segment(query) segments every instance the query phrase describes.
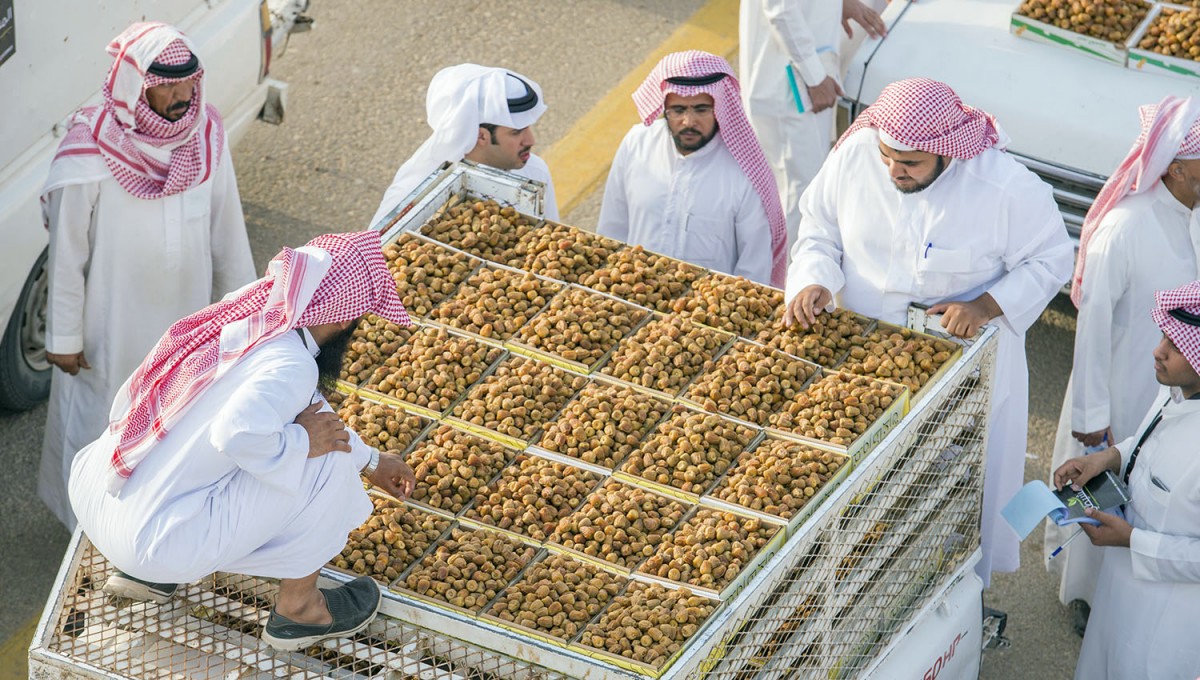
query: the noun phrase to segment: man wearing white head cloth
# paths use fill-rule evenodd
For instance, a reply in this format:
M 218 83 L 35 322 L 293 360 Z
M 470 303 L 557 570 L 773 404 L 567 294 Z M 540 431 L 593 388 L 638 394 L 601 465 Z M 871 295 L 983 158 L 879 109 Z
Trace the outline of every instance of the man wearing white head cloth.
M 371 222 L 372 226 L 384 219 L 427 177 L 443 163 L 466 160 L 522 176 L 545 184 L 544 211 L 546 219 L 557 221 L 559 217 L 552 179 L 545 161 L 531 152 L 535 142 L 532 127 L 547 109 L 540 87 L 533 81 L 506 69 L 467 64 L 444 68 L 433 77 L 427 93 L 426 116 L 433 133 L 398 170 Z
M 171 323 L 256 278 L 227 140 L 219 113 L 205 101 L 205 72 L 188 38 L 171 26 L 154 22 L 133 24 L 107 45 L 114 61 L 102 88 L 103 104 L 78 111 L 54 158 L 41 198 L 50 239 L 46 350 L 48 361 L 62 370 L 54 372 L 38 484 L 40 496 L 61 521 L 73 528 L 75 522 L 66 494 L 66 480 L 74 453 L 103 432 L 109 407 L 119 387 Z
M 1152 351 L 1154 377 L 1161 386 L 1139 424 L 1130 430 L 1127 437 L 1101 452 L 1070 459 L 1054 471 L 1055 487 L 1084 484 L 1107 468 L 1127 482 L 1131 498 L 1122 517 L 1092 509 L 1086 511 L 1099 525 L 1080 525 L 1092 543 L 1104 552 L 1095 592 L 1092 612 L 1075 671 L 1076 680 L 1122 680 L 1136 678 L 1191 680 L 1200 676 L 1200 645 L 1196 644 L 1195 616 L 1200 606 L 1200 459 L 1196 445 L 1200 435 L 1200 287 L 1200 280 L 1175 289 L 1156 292 L 1150 318 L 1161 332 L 1159 342 Z M 1149 360 L 1143 369 L 1150 372 Z
M 1061 411 L 1051 468 L 1084 453 L 1086 447 L 1106 447 L 1131 435 L 1160 387 L 1147 367 L 1147 358 L 1162 335 L 1150 317 L 1156 291 L 1175 287 L 1197 279 L 1197 228 L 1193 221 L 1193 210 L 1200 198 L 1200 101 L 1167 97 L 1159 104 L 1140 107 L 1141 133 L 1129 153 L 1100 191 L 1084 222 L 1071 297 L 1078 308 L 1072 374 Z M 1083 634 L 1103 551 L 1083 542 L 1073 541 L 1047 567 L 1060 573 L 1059 598 L 1073 609 L 1076 632 Z M 1068 539 L 1071 532 L 1048 521 L 1044 536 L 1047 555 Z
M 175 595 L 177 584 L 194 582 L 218 570 L 281 579 L 275 606 L 264 628 L 263 639 L 278 649 L 292 650 L 359 631 L 376 615 L 381 595 L 373 580 L 365 576 L 337 589 L 318 590 L 315 583 L 321 566 L 342 550 L 349 532 L 368 518 L 372 507 L 359 476 L 400 500 L 413 491 L 413 473 L 398 455 L 372 449 L 344 427 L 316 388 L 335 383 L 354 326 L 361 315 L 373 313 L 401 327 L 410 323 L 382 254 L 379 231 L 323 235 L 296 250 L 286 248 L 269 263 L 266 276 L 172 325 L 125 384 L 113 404 L 109 429 L 79 453 L 70 474 L 70 499 L 85 534 L 118 571 L 106 580 L 106 592 L 165 604 Z
M 781 287 L 786 270 L 786 228 L 775 180 L 744 112 L 732 67 L 721 57 L 700 51 L 667 54 L 632 95 L 641 121 L 628 132 L 617 151 L 608 177 L 598 225 L 598 233 L 721 272 Z
M 1018 537 L 999 519 L 999 510 L 1023 484 L 1027 426 L 1028 379 L 1023 336 L 1071 274 L 1073 250 L 1049 186 L 1002 151 L 1006 139 L 989 114 L 965 105 L 946 84 L 924 79 L 894 82 L 852 123 L 800 201 L 802 218 L 788 270 L 786 324 L 795 321 L 807 327 L 821 309 L 838 305 L 888 322 L 904 324 L 910 303 L 926 303 L 951 335 L 972 338 L 985 323 L 994 322 L 1001 328 L 992 400 L 982 516 L 982 560 L 977 569 L 986 586 L 992 571 L 1015 571 L 1019 564 Z

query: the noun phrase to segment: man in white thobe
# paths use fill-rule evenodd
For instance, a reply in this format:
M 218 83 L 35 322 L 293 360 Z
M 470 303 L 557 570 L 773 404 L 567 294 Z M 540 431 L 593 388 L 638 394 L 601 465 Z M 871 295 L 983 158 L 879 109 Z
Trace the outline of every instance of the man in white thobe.
M 745 108 L 776 179 L 787 223 L 789 247 L 794 243 L 800 218 L 799 199 L 829 153 L 832 140 L 835 106 L 841 91 L 839 62 L 840 26 L 851 36 L 851 20 L 861 25 L 872 38 L 886 33 L 886 28 L 876 11 L 858 0 L 741 0 L 739 20 L 739 63 Z
M 163 603 L 171 599 L 179 583 L 190 583 L 218 570 L 281 579 L 278 596 L 262 638 L 277 649 L 292 650 L 359 631 L 373 619 L 380 603 L 379 589 L 368 576 L 331 591 L 315 588 L 320 567 L 342 550 L 348 533 L 368 517 L 372 508 L 360 479 L 360 473 L 385 492 L 402 499 L 413 489 L 413 473 L 398 455 L 381 453 L 347 430 L 316 389 L 334 383 L 357 318 L 369 312 L 401 325 L 410 324 L 381 251 L 379 231 L 320 236 L 298 250 L 286 249 L 271 261 L 265 277 L 172 325 L 122 388 L 112 408 L 110 428 L 77 455 L 70 477 L 70 498 L 84 533 L 117 570 L 104 586 L 112 594 Z
M 1142 134 L 1099 194 L 1084 222 L 1071 299 L 1078 305 L 1072 374 L 1060 416 L 1051 469 L 1085 453 L 1086 447 L 1103 449 L 1132 435 L 1160 387 L 1146 367 L 1148 358 L 1162 335 L 1150 318 L 1155 293 L 1197 279 L 1196 228 L 1192 223 L 1193 209 L 1200 199 L 1200 101 L 1167 97 L 1160 104 L 1140 107 Z M 1103 551 L 1085 542 L 1073 541 L 1047 566 L 1060 575 L 1059 599 L 1072 607 L 1076 633 L 1083 635 Z M 1067 540 L 1072 532 L 1048 521 L 1044 535 L 1047 556 Z
M 1006 139 L 989 114 L 964 105 L 947 85 L 932 80 L 914 79 L 892 83 L 848 129 L 802 198 L 800 231 L 789 264 L 785 323 L 811 324 L 820 310 L 838 305 L 875 318 L 903 325 L 910 303 L 926 303 L 951 335 L 972 338 L 985 323 L 993 322 L 1001 328 L 993 388 L 982 517 L 982 559 L 976 570 L 987 586 L 992 571 L 1015 571 L 1019 564 L 1018 537 L 998 518 L 1000 509 L 1022 485 L 1026 446 L 1028 381 L 1023 335 L 1070 276 L 1073 250 L 1049 186 L 1002 151 Z
M 171 323 L 256 278 L 227 140 L 217 110 L 205 102 L 204 72 L 189 40 L 170 25 L 141 22 L 126 29 L 107 48 L 115 58 L 103 88 L 104 104 L 79 110 L 54 159 L 41 197 L 50 239 L 46 350 L 48 360 L 60 369 L 53 376 L 38 484 L 39 496 L 62 522 L 73 529 L 75 522 L 66 493 L 66 481 L 75 452 L 104 432 L 109 408 L 117 390 Z
M 781 287 L 786 273 L 786 229 L 774 179 L 742 108 L 736 78 L 726 60 L 706 52 L 688 51 L 666 55 L 632 96 L 642 122 L 634 125 L 621 142 L 608 176 L 597 229 L 600 234 L 717 271 Z
M 1162 332 L 1160 343 L 1152 352 L 1155 378 L 1162 386 L 1141 422 L 1128 437 L 1104 451 L 1068 460 L 1053 473 L 1055 486 L 1082 485 L 1106 468 L 1125 478 L 1132 501 L 1125 506 L 1125 518 L 1094 510 L 1086 511 L 1099 526 L 1081 525 L 1093 544 L 1104 551 L 1090 618 L 1075 671 L 1075 680 L 1124 680 L 1134 678 L 1190 680 L 1200 676 L 1200 645 L 1196 644 L 1195 617 L 1200 605 L 1200 461 L 1195 445 L 1200 438 L 1200 291 L 1200 281 L 1157 293 L 1152 318 Z
M 388 216 L 433 172 L 443 163 L 465 160 L 528 178 L 544 185 L 544 214 L 547 220 L 557 221 L 559 216 L 552 178 L 545 160 L 530 151 L 536 143 L 532 127 L 547 109 L 541 89 L 536 82 L 506 69 L 467 63 L 443 69 L 434 76 L 427 91 L 426 120 L 434 132 L 398 170 L 371 222 L 372 227 Z

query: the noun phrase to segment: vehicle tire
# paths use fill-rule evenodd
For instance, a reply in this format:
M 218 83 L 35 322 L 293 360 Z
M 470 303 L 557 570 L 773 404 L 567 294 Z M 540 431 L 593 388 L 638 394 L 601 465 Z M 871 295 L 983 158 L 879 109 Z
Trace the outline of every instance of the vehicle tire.
M 48 294 L 48 274 L 45 267 L 49 249 L 43 251 L 26 281 L 0 343 L 0 408 L 16 411 L 29 410 L 48 397 L 51 379 L 50 365 L 45 357 L 46 309 Z

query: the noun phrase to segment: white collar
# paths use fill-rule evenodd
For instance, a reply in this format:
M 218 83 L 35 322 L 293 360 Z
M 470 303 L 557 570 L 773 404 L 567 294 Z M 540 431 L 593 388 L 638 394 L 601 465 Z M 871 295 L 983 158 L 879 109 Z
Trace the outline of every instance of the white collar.
M 306 348 L 315 359 L 320 353 L 320 349 L 319 345 L 315 340 L 307 328 L 299 328 L 298 330 L 302 341 Z
M 1162 202 L 1172 210 L 1184 215 L 1190 215 L 1192 210 L 1180 202 L 1170 191 L 1166 186 L 1164 182 L 1160 179 L 1150 190 L 1155 200 Z

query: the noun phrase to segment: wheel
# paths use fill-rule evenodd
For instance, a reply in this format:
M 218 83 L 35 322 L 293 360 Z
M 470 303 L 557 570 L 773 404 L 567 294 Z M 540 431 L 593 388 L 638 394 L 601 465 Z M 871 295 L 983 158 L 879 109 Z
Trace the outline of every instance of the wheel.
M 48 295 L 48 274 L 45 266 L 49 250 L 44 250 L 27 279 L 0 343 L 0 408 L 16 411 L 29 410 L 48 397 L 51 379 L 50 365 L 46 359 L 45 341 L 46 331 L 46 310 Z

